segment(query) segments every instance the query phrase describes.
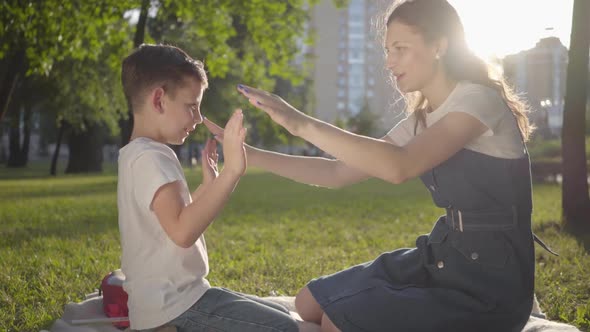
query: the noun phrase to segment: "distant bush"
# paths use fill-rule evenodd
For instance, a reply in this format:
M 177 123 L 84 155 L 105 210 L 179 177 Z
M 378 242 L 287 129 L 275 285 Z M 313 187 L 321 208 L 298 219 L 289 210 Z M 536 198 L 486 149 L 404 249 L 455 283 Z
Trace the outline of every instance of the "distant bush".
M 532 160 L 535 161 L 561 161 L 561 139 L 556 139 L 548 140 L 537 138 L 529 142 L 528 142 L 527 146 Z M 586 155 L 590 157 L 590 135 L 586 139 Z

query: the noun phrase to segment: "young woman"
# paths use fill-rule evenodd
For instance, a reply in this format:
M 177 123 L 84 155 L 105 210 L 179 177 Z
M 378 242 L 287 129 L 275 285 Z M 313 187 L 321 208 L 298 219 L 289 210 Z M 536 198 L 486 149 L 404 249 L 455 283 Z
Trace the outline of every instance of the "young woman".
M 237 88 L 249 101 L 294 135 L 301 137 L 333 156 L 336 160 L 289 156 L 247 147 L 248 163 L 300 182 L 338 188 L 373 176 L 397 184 L 419 176 L 431 193 L 435 204 L 447 212 L 436 221 L 430 234 L 417 237 L 416 248 L 385 252 L 374 260 L 309 282 L 296 297 L 296 306 L 303 319 L 319 323 L 325 331 L 520 331 L 530 315 L 533 298 L 534 276 L 534 251 L 531 221 L 532 200 L 529 158 L 524 144 L 532 130 L 525 113 L 526 109 L 500 78 L 494 78 L 486 64 L 469 50 L 458 13 L 446 0 L 409 0 L 396 3 L 387 14 L 385 41 L 387 65 L 400 91 L 408 97 L 408 116 L 381 139 L 356 135 L 301 113 L 279 97 L 264 91 L 241 85 Z M 222 129 L 205 120 L 212 133 L 222 135 Z

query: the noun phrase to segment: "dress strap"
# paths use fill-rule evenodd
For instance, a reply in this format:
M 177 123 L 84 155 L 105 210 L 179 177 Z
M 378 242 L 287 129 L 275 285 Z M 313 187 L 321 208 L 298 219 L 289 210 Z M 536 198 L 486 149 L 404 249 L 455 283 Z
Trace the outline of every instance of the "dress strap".
M 533 237 L 535 242 L 537 243 L 544 249 L 550 253 L 556 256 L 559 256 L 559 254 L 551 249 L 548 245 L 543 242 L 537 235 L 533 233 Z

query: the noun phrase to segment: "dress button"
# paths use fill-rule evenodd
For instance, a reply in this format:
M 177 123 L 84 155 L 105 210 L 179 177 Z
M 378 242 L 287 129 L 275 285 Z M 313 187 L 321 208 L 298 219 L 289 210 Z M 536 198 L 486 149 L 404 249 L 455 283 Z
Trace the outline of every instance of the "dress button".
M 429 189 L 430 187 L 431 191 L 435 192 L 433 191 L 436 191 L 436 189 L 434 185 L 430 185 Z
M 445 268 L 444 267 L 444 262 L 442 261 L 438 261 L 437 266 L 439 269 Z
M 477 252 L 473 252 L 471 255 L 472 260 L 477 260 L 479 256 Z

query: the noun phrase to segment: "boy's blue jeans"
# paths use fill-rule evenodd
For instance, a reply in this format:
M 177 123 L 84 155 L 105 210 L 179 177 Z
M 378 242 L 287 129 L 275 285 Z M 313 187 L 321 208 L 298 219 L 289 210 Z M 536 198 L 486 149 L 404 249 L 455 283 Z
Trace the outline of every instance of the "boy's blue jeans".
M 286 308 L 278 304 L 250 295 L 243 294 L 226 289 L 214 287 L 207 290 L 205 294 L 190 308 L 178 317 L 164 325 L 167 326 L 175 326 L 178 332 L 201 331 L 229 332 L 233 331 L 248 332 L 293 332 L 298 331 L 297 323 Z M 153 331 L 156 329 L 149 329 L 142 332 Z

